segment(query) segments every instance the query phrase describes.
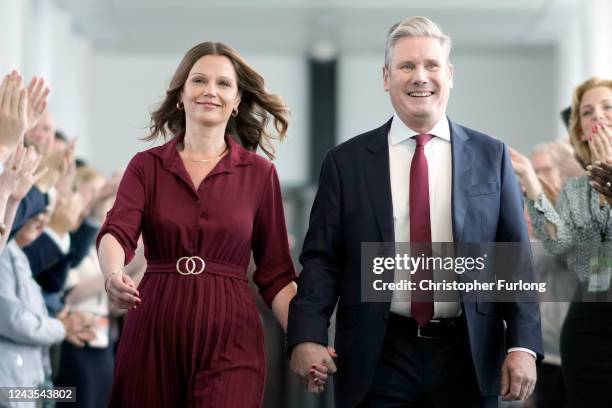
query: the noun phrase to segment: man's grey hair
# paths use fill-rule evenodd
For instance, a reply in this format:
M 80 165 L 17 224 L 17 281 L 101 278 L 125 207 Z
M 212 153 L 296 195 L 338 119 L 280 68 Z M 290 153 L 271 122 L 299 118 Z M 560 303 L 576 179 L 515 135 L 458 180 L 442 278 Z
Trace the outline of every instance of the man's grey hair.
M 439 26 L 432 21 L 425 17 L 419 16 L 415 16 L 404 19 L 400 22 L 393 25 L 388 32 L 385 48 L 385 67 L 389 70 L 395 46 L 398 40 L 405 37 L 428 37 L 438 39 L 441 45 L 446 52 L 447 61 L 450 54 L 451 46 L 451 38 L 442 32 Z

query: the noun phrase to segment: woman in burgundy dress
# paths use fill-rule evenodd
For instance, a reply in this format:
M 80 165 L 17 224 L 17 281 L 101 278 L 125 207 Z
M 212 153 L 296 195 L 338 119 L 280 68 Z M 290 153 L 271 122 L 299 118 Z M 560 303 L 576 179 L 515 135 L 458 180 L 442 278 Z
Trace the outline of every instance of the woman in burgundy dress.
M 98 238 L 99 257 L 109 298 L 116 306 L 129 309 L 118 351 L 110 407 L 257 407 L 261 405 L 265 374 L 263 334 L 258 313 L 247 283 L 246 271 L 252 251 L 257 268 L 253 278 L 262 296 L 285 330 L 289 303 L 295 292 L 295 273 L 290 255 L 278 176 L 270 161 L 254 153 L 259 146 L 271 159 L 270 135 L 266 133 L 267 121 L 272 117 L 280 140 L 287 130 L 286 109 L 279 97 L 265 92 L 263 78 L 245 63 L 235 51 L 224 44 L 207 42 L 197 45 L 186 54 L 173 76 L 164 101 L 152 115 L 150 141 L 162 136 L 169 142 L 135 155 L 126 169 L 114 206 L 109 212 Z M 132 259 L 141 232 L 148 266 L 138 289 L 121 268 Z

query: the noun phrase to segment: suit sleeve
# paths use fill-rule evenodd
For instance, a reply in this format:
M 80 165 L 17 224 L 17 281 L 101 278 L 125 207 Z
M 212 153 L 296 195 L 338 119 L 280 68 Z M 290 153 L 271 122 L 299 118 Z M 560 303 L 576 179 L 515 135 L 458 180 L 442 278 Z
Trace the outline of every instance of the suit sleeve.
M 40 191 L 36 186 L 33 186 L 19 203 L 11 229 L 11 237 L 15 233 L 26 223 L 28 219 L 45 210 L 45 208 L 48 204 L 48 196 Z
M 503 150 L 501 176 L 501 182 L 500 213 L 496 241 L 501 242 L 514 242 L 521 243 L 518 251 L 519 257 L 512 261 L 518 266 L 513 269 L 515 275 L 513 279 L 522 279 L 528 282 L 535 282 L 536 279 L 532 261 L 530 243 L 524 218 L 522 195 L 518 181 L 515 176 L 505 144 Z M 540 322 L 539 304 L 535 301 L 523 301 L 519 300 L 514 302 L 505 302 L 501 304 L 502 317 L 507 323 L 506 336 L 506 349 L 515 348 L 526 348 L 535 352 L 538 356 L 538 362 L 543 359 L 543 347 Z
M 95 243 L 96 238 L 99 228 L 86 218 L 76 231 L 70 234 L 70 267 L 77 267 L 87 255 L 91 246 Z
M 339 295 L 342 259 L 342 206 L 341 183 L 337 166 L 331 151 L 324 160 L 320 176 L 318 189 L 311 212 L 309 225 L 300 259 L 303 268 L 298 280 L 298 291 L 290 305 L 287 339 L 288 352 L 296 345 L 303 342 L 314 342 L 326 345 L 328 341 L 328 330 L 329 322 Z

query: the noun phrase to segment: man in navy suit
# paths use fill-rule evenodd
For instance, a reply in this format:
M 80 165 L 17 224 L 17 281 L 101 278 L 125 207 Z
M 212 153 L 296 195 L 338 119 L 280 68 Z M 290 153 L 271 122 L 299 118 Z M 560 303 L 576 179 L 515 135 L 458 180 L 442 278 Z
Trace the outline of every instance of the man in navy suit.
M 522 195 L 504 143 L 455 123 L 446 118 L 446 109 L 453 77 L 453 68 L 449 61 L 451 41 L 434 22 L 422 17 L 411 17 L 392 27 L 387 37 L 383 80 L 396 114 L 383 126 L 353 138 L 328 152 L 322 167 L 319 184 L 301 257 L 303 269 L 299 278 L 298 293 L 290 305 L 287 339 L 292 368 L 313 391 L 321 391 L 328 375 L 333 373 L 336 407 L 497 407 L 499 394 L 506 400 L 525 399 L 532 393 L 536 379 L 536 363 L 543 355 L 538 305 L 525 302 L 488 303 L 475 301 L 435 302 L 430 298 L 415 302 L 409 294 L 394 292 L 389 302 L 363 302 L 360 269 L 361 242 L 529 242 L 523 218 Z M 334 362 L 328 347 L 328 324 L 337 303 L 335 347 L 337 356 Z M 528 261 L 520 275 L 533 280 L 532 265 Z

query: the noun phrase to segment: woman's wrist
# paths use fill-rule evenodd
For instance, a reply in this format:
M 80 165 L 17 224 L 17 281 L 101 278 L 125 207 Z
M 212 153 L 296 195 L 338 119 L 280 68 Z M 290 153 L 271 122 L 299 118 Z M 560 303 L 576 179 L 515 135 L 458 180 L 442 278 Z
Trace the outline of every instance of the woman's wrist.
M 117 270 L 115 270 L 106 276 L 104 282 L 104 288 L 106 292 L 108 292 L 107 289 L 108 282 L 113 276 L 118 274 L 121 275 L 123 274 L 123 270 L 119 269 Z

